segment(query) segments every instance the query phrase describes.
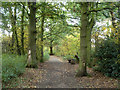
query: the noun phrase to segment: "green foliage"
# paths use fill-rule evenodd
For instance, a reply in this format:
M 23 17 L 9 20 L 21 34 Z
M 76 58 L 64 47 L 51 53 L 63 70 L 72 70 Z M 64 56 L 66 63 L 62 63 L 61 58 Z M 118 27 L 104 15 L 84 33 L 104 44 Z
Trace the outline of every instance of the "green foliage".
M 59 46 L 58 44 L 55 48 L 55 55 L 60 56 L 65 56 L 66 58 L 70 58 L 71 56 L 75 57 L 73 56 L 76 55 L 78 53 L 79 54 L 80 47 L 79 49 L 80 45 L 80 42 L 79 37 L 80 37 L 78 33 L 74 33 L 75 36 L 70 35 L 66 35 L 65 39 L 60 41 Z
M 117 63 L 118 58 L 117 60 L 118 50 L 118 45 L 114 42 L 109 39 L 108 39 L 104 41 L 103 41 L 98 49 L 96 53 L 96 58 L 97 56 L 98 62 L 97 60 L 98 68 L 97 69 L 102 72 L 107 76 L 114 77 L 116 78 L 120 76 L 120 63 Z
M 74 58 L 75 57 L 71 55 L 67 55 L 63 58 L 66 60 L 70 60 Z
M 3 54 L 2 57 L 2 82 L 4 83 L 8 83 L 12 78 L 16 78 L 17 77 L 23 73 L 25 69 L 25 64 L 26 56 L 11 55 L 7 54 Z
M 50 56 L 49 57 L 49 52 L 47 51 L 44 52 L 43 61 L 44 61 L 48 60 Z

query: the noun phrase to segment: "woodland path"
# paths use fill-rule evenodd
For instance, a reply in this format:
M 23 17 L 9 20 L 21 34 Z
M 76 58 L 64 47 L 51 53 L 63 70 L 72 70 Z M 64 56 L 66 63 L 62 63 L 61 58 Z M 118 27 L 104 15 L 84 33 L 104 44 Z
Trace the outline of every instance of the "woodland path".
M 117 86 L 117 80 L 106 77 L 100 73 L 92 70 L 93 69 L 88 68 L 88 72 L 90 75 L 91 76 L 83 77 L 79 77 L 81 78 L 75 77 L 76 71 L 77 67 L 78 69 L 78 64 L 72 65 L 69 63 L 64 61 L 60 58 L 55 56 L 50 56 L 50 59 L 44 63 L 39 64 L 39 65 L 38 69 L 33 69 L 27 68 L 25 73 L 21 76 L 19 82 L 21 84 L 16 87 L 23 88 L 116 88 Z M 22 82 L 22 83 L 20 82 L 21 80 Z

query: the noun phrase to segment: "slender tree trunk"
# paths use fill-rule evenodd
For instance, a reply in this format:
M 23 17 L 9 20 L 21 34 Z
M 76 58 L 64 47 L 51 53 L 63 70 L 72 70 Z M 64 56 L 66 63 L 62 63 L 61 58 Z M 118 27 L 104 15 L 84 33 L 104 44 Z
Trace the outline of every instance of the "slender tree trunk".
M 27 65 L 27 67 L 32 67 L 33 68 L 37 67 L 37 63 L 36 54 L 36 32 L 37 34 L 36 27 L 36 2 L 29 2 L 28 4 L 30 9 L 29 22 L 29 46 L 30 58 L 28 58 Z
M 11 49 L 12 55 L 14 52 L 14 44 L 15 40 L 14 37 L 14 33 L 12 33 L 12 40 Z
M 118 53 L 119 57 L 118 55 L 119 58 L 117 59 L 120 59 L 120 2 L 118 2 L 119 7 L 118 8 L 118 19 L 119 17 L 118 24 L 118 42 L 119 48 Z M 120 90 L 120 77 L 118 77 L 118 87 Z
M 53 55 L 53 48 L 54 47 L 50 46 L 50 55 Z
M 43 42 L 44 30 L 44 23 L 45 17 L 44 13 L 45 7 L 43 5 L 42 9 L 42 13 L 41 26 L 41 50 L 40 61 L 43 62 L 43 58 L 44 54 L 43 50 L 44 46 L 43 48 Z M 44 3 L 43 2 L 43 4 L 44 4 Z
M 86 66 L 87 60 L 87 36 L 86 38 L 87 34 L 87 28 L 88 20 L 87 16 L 88 4 L 87 2 L 83 2 L 82 4 L 81 2 L 81 23 L 80 38 L 80 57 L 79 68 L 77 73 L 76 76 L 83 76 L 87 75 L 87 70 Z
M 14 46 L 15 40 L 14 33 L 14 29 L 13 25 L 14 27 L 13 22 L 14 24 L 13 19 L 14 19 L 12 13 L 13 13 L 11 7 L 9 5 L 9 13 L 11 21 L 12 30 L 13 34 L 12 32 L 12 38 L 11 49 L 12 55 L 14 52 Z
M 24 8 L 23 6 L 22 10 L 21 23 L 21 49 L 23 56 L 25 54 L 24 49 L 24 24 L 23 26 L 24 20 Z
M 112 24 L 115 29 L 116 27 L 116 25 L 114 16 L 113 11 L 110 11 L 110 13 L 112 17 Z
M 53 41 L 51 39 L 50 44 L 50 55 L 53 55 L 53 47 L 52 43 Z
M 41 55 L 40 59 L 42 63 L 43 61 L 43 55 L 44 57 L 43 48 L 43 41 L 44 29 L 44 20 L 45 18 L 43 14 L 41 22 Z
M 15 37 L 17 50 L 17 54 L 20 55 L 21 55 L 20 47 L 19 44 L 17 32 L 16 27 L 16 7 L 15 5 L 14 14 L 14 27 L 13 25 L 14 29 Z
M 20 46 L 19 45 L 17 32 L 16 27 L 16 7 L 15 5 L 14 11 L 14 15 L 11 14 L 13 13 L 11 7 L 9 7 L 10 16 L 11 20 L 12 32 L 13 30 L 12 39 L 12 54 L 14 51 L 13 52 L 14 48 L 14 42 L 16 42 L 17 52 L 18 55 L 21 55 Z
M 21 55 L 20 47 L 19 44 L 17 32 L 16 27 L 16 7 L 15 5 L 14 14 L 14 20 L 13 18 L 14 22 L 14 27 L 13 25 L 14 29 L 15 38 L 16 42 L 17 52 L 18 55 Z

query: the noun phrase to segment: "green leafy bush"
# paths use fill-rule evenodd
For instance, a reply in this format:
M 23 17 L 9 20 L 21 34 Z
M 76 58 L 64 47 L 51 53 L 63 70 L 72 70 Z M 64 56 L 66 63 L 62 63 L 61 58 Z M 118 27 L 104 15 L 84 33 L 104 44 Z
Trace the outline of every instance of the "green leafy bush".
M 17 77 L 24 72 L 25 68 L 25 64 L 26 56 L 22 56 L 14 55 L 3 54 L 2 57 L 2 82 L 5 83 L 9 82 L 12 78 L 16 78 Z
M 114 78 L 120 77 L 120 63 L 117 63 L 118 58 L 117 60 L 118 50 L 118 45 L 114 43 L 114 42 L 109 39 L 108 39 L 104 41 L 100 46 L 97 51 L 95 56 L 97 57 L 98 61 L 97 62 L 98 68 L 97 69 L 102 72 L 107 76 L 112 77 L 116 77 Z
M 64 59 L 69 60 L 73 59 L 75 57 L 71 55 L 66 55 L 64 58 Z

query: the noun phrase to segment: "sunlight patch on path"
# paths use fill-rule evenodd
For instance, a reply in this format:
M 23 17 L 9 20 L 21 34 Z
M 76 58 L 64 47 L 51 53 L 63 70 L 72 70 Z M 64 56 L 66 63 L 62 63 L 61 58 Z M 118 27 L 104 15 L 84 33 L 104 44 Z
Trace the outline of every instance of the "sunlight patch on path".
M 55 56 L 50 56 L 50 58 L 48 62 L 63 62 L 61 59 Z
M 64 62 L 60 59 L 57 59 L 61 62 Z

